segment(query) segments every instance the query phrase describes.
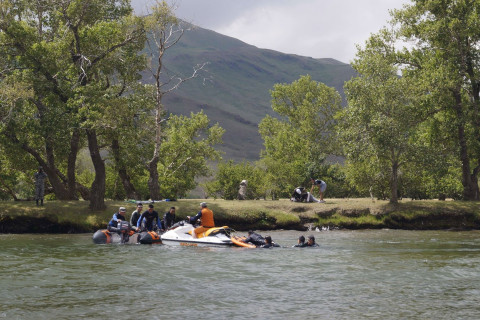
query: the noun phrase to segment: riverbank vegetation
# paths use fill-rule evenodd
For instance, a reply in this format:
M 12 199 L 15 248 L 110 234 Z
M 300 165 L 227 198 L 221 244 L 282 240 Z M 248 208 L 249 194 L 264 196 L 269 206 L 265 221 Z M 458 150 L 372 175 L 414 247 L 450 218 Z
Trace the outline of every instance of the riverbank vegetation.
M 212 179 L 203 183 L 203 196 L 215 199 L 237 199 L 240 181 L 247 180 L 246 199 L 263 199 L 247 210 L 249 204 L 218 201 L 217 219 L 247 227 L 250 220 L 255 227 L 299 228 L 306 223 L 344 227 L 448 227 L 424 220 L 434 217 L 450 221 L 450 227 L 472 227 L 476 220 L 476 212 L 457 208 L 458 201 L 431 205 L 405 204 L 402 198 L 479 201 L 480 143 L 480 35 L 478 23 L 479 0 L 468 2 L 416 2 L 393 11 L 390 26 L 373 35 L 358 51 L 352 66 L 358 75 L 344 84 L 345 102 L 340 93 L 307 75 L 300 75 L 296 82 L 275 84 L 270 92 L 272 112 L 259 122 L 259 132 L 265 148 L 255 163 L 216 162 L 222 158 L 216 147 L 222 140 L 224 129 L 210 121 L 202 111 L 185 116 L 171 115 L 163 97 L 186 80 L 195 78 L 208 62 L 192 67 L 181 75 L 166 75 L 162 57 L 191 27 L 174 16 L 173 8 L 159 0 L 148 17 L 135 17 L 128 1 L 98 0 L 72 1 L 53 2 L 48 7 L 42 2 L 1 2 L 0 30 L 0 199 L 30 198 L 33 194 L 33 172 L 41 165 L 48 176 L 48 200 L 63 200 L 51 211 L 33 207 L 58 225 L 73 212 L 83 212 L 85 200 L 91 211 L 83 221 L 67 220 L 90 229 L 104 224 L 112 210 L 109 200 L 183 198 L 197 185 L 198 178 L 212 176 L 212 167 L 218 166 Z M 291 210 L 277 208 L 273 200 L 288 198 L 297 186 L 309 187 L 311 178 L 324 180 L 328 184 L 326 197 L 335 198 L 369 197 L 377 200 L 374 206 L 343 208 L 350 200 L 334 200 L 316 211 L 309 210 L 311 204 L 282 204 Z M 140 79 L 147 69 L 156 81 L 154 85 L 145 84 Z M 61 216 L 56 211 L 76 205 Z M 378 204 L 388 200 L 377 215 Z M 403 49 L 400 39 L 412 45 Z M 449 217 L 469 213 L 456 220 Z M 146 53 L 146 47 L 155 49 Z
M 209 200 L 208 205 L 214 211 L 216 226 L 225 225 L 240 231 L 245 231 L 250 229 L 261 230 L 287 229 L 304 231 L 310 229 L 370 229 L 387 228 L 421 230 L 437 229 L 460 230 L 480 229 L 480 203 L 471 201 L 401 200 L 395 205 L 387 201 L 375 201 L 364 199 L 327 199 L 327 203 L 295 203 L 286 199 L 274 200 L 231 201 L 221 200 Z M 103 229 L 121 205 L 127 208 L 127 219 L 135 209 L 135 202 L 106 201 L 107 210 L 91 212 L 86 201 L 47 201 L 44 206 L 36 206 L 34 202 L 20 202 L 4 201 L 0 210 L 0 233 L 72 233 L 93 232 L 98 229 Z M 155 203 L 155 208 L 161 217 L 172 206 L 177 207 L 177 221 L 184 219 L 187 215 L 194 215 L 199 209 L 200 200 L 191 199 L 175 201 Z

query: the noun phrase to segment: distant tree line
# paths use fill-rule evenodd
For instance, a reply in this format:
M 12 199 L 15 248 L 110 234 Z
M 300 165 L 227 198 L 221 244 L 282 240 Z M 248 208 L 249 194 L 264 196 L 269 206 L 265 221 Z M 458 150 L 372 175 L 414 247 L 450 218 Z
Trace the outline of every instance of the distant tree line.
M 99 0 L 20 0 L 0 3 L 0 198 L 26 198 L 33 193 L 33 171 L 41 165 L 47 174 L 51 195 L 59 200 L 87 199 L 92 210 L 105 208 L 104 199 L 151 199 L 184 197 L 197 186 L 196 177 L 213 175 L 209 162 L 219 161 L 212 178 L 203 184 L 206 196 L 236 199 L 240 181 L 248 180 L 247 199 L 289 197 L 296 186 L 309 186 L 310 178 L 320 178 L 328 183 L 327 197 L 355 197 L 372 196 L 396 203 L 401 197 L 479 200 L 478 175 L 480 168 L 480 22 L 480 1 L 418 1 L 392 13 L 390 25 L 372 36 L 358 51 L 352 65 L 358 75 L 345 83 L 347 106 L 342 108 L 340 93 L 306 75 L 291 83 L 275 85 L 271 91 L 272 107 L 276 117 L 266 116 L 258 126 L 264 145 L 259 161 L 238 163 L 223 160 L 215 146 L 221 142 L 224 130 L 201 112 L 186 117 L 169 114 L 162 97 L 202 72 L 204 64 L 193 66 L 190 75 L 166 75 L 162 58 L 167 49 L 179 42 L 186 28 L 164 1 L 157 2 L 147 17 L 134 16 L 129 1 Z M 140 82 L 140 73 L 149 70 L 154 84 L 146 85 Z M 151 56 L 144 54 L 148 45 Z

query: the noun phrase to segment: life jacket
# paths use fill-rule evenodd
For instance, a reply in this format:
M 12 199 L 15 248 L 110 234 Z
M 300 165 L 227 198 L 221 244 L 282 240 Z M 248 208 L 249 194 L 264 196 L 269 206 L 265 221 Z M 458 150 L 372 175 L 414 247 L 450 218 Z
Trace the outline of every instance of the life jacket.
M 205 227 L 210 228 L 215 226 L 213 215 L 213 213 L 210 209 L 206 208 L 203 208 L 201 211 L 202 214 L 201 219 L 201 226 Z

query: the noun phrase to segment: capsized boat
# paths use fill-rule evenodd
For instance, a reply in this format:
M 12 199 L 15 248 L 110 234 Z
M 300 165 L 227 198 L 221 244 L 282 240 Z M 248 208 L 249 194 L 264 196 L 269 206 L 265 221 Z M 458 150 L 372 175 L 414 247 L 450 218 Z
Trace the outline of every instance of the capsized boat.
M 172 226 L 170 229 L 161 235 L 161 239 L 164 244 L 168 244 L 186 246 L 230 246 L 233 244 L 231 240 L 230 235 L 233 230 L 227 226 L 209 228 L 209 229 L 201 234 L 199 234 L 197 238 L 192 237 L 192 232 L 194 229 L 193 225 L 186 221 L 180 221 Z

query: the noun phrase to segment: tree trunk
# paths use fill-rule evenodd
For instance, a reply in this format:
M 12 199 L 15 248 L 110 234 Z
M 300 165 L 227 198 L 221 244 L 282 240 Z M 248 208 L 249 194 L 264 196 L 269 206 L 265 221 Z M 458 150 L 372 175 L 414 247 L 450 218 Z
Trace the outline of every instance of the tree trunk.
M 79 149 L 80 133 L 79 129 L 74 129 L 70 141 L 70 150 L 68 158 L 67 167 L 67 183 L 69 195 L 70 199 L 78 199 L 77 195 L 75 169 L 76 161 Z
M 150 199 L 155 200 L 159 200 L 161 199 L 159 181 L 158 183 L 159 178 L 157 166 L 159 161 L 159 158 L 160 157 L 156 156 L 149 162 L 148 166 L 149 172 L 149 177 L 148 184 L 150 195 Z
M 393 161 L 391 171 L 392 169 L 391 176 L 391 184 L 390 186 L 391 188 L 390 203 L 398 204 L 398 163 L 397 161 Z
M 106 174 L 104 161 L 101 157 L 97 139 L 97 135 L 95 129 L 87 129 L 87 137 L 90 154 L 94 166 L 95 172 L 95 178 L 92 184 L 90 192 L 90 201 L 89 208 L 92 210 L 104 210 L 106 207 L 104 202 L 105 190 L 105 184 Z
M 118 173 L 122 183 L 125 192 L 128 199 L 140 199 L 140 197 L 131 181 L 126 169 L 121 160 L 119 140 L 115 138 L 112 141 L 112 151 L 116 165 Z
M 462 174 L 463 196 L 463 200 L 478 200 L 478 189 L 479 191 L 478 182 L 478 176 L 475 172 L 471 175 L 470 161 L 465 133 L 464 115 L 462 111 L 462 100 L 460 92 L 455 92 L 454 95 L 456 101 L 455 108 L 456 113 L 457 117 L 457 129 L 458 139 L 460 154 L 459 154 L 462 165 Z
M 45 172 L 52 187 L 55 195 L 58 200 L 70 200 L 68 191 L 63 182 L 56 173 L 60 171 L 53 165 L 53 167 L 49 165 L 35 149 L 31 148 L 28 144 L 24 142 L 20 142 L 16 136 L 14 129 L 9 129 L 5 130 L 5 132 L 10 141 L 31 155 L 36 160 L 39 165 L 43 167 Z

